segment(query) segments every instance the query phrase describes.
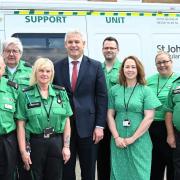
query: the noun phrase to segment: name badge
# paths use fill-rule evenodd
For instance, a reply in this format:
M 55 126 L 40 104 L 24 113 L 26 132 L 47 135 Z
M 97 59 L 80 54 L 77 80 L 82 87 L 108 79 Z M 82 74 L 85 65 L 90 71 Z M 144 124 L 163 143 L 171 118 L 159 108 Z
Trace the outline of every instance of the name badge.
M 125 119 L 123 122 L 123 126 L 125 127 L 129 127 L 131 125 L 131 121 L 129 119 Z
M 12 111 L 13 107 L 13 106 L 9 104 L 5 104 L 4 107 L 7 109 L 11 109 Z
M 27 106 L 28 110 L 29 109 L 37 107 L 40 107 L 41 106 L 41 102 L 31 102 L 33 103 L 28 103 Z

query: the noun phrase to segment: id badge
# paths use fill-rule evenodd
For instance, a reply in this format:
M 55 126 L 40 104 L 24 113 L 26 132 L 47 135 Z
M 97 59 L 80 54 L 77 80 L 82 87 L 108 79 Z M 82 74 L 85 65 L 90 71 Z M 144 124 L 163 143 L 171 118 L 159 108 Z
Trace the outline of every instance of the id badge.
M 131 124 L 130 120 L 129 119 L 125 119 L 123 122 L 123 126 L 125 127 L 129 127 Z
M 54 133 L 54 128 L 52 127 L 47 127 L 49 128 L 45 128 L 44 131 L 44 138 L 50 138 L 50 135 Z

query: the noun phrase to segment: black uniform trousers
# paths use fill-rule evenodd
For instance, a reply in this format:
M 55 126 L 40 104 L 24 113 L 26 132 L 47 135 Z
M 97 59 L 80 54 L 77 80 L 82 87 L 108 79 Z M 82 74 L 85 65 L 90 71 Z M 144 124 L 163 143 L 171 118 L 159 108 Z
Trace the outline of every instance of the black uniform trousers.
M 97 167 L 98 176 L 98 180 L 110 180 L 110 143 L 111 135 L 110 131 L 108 127 L 106 127 L 104 131 L 104 135 L 103 139 L 99 142 L 98 149 Z
M 73 130 L 71 136 L 70 146 L 71 156 L 70 160 L 64 165 L 63 172 L 63 180 L 76 180 L 76 176 L 75 172 L 76 160 L 78 154 L 80 164 L 81 172 L 81 179 L 84 180 L 95 180 L 95 167 L 97 156 L 97 145 L 94 144 L 92 136 L 90 137 L 84 138 L 80 138 L 76 131 L 76 128 L 73 128 Z
M 62 158 L 62 135 L 59 135 L 48 138 L 38 137 L 35 135 L 36 136 L 30 138 L 31 150 L 31 154 L 30 154 L 32 162 L 31 168 L 32 170 L 32 176 L 33 176 L 32 180 L 62 180 L 63 156 Z
M 0 180 L 16 180 L 17 176 L 16 178 L 17 159 L 17 151 L 18 147 L 17 144 L 17 140 L 15 131 L 14 131 L 10 133 L 5 135 L 0 135 Z
M 173 159 L 173 149 L 171 148 L 170 147 L 167 142 L 167 133 L 165 123 L 165 121 L 154 121 L 151 125 L 149 129 L 150 134 L 153 145 L 152 156 L 151 175 L 151 180 L 164 180 L 165 167 L 167 172 L 166 176 L 167 180 L 174 180 L 174 176 Z
M 173 159 L 175 172 L 174 175 L 174 180 L 180 180 L 180 131 L 175 130 L 176 147 L 173 152 Z

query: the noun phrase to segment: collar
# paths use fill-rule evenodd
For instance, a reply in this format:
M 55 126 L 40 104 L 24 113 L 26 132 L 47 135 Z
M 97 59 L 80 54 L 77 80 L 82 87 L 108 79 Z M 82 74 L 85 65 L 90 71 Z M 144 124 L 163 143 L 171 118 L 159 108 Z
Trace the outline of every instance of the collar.
M 75 61 L 69 56 L 68 57 L 68 61 L 70 65 L 72 61 Z M 78 59 L 77 60 L 80 64 L 82 61 L 83 55 Z
M 49 96 L 56 96 L 55 90 L 53 89 L 51 84 L 49 84 L 48 93 L 49 91 Z M 35 85 L 34 93 L 35 97 L 40 97 L 40 96 L 39 92 L 37 88 L 38 84 L 37 86 Z
M 23 61 L 21 59 L 18 64 L 15 68 L 8 68 L 10 67 L 6 66 L 6 72 L 12 72 L 8 69 L 16 69 L 14 72 L 18 70 L 24 69 L 23 68 Z
M 116 58 L 114 63 L 112 67 L 112 69 L 119 69 L 120 63 L 120 61 Z M 102 65 L 103 69 L 107 68 L 106 67 L 106 65 L 105 61 Z

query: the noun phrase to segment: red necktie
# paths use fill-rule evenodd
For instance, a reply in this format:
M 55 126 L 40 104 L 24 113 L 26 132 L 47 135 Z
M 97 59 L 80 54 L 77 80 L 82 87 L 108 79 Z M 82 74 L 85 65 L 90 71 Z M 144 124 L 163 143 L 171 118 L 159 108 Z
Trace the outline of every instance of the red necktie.
M 77 67 L 78 61 L 72 61 L 71 63 L 73 64 L 72 75 L 71 81 L 72 91 L 74 92 L 76 85 L 78 75 L 78 71 Z

